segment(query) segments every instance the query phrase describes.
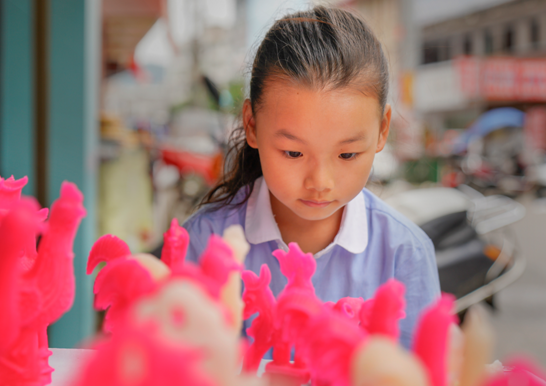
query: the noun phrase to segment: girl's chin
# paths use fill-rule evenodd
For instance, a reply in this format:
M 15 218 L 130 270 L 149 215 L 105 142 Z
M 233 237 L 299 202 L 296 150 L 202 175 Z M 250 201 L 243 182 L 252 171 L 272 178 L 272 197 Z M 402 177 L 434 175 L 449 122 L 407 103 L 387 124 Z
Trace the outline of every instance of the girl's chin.
M 321 208 L 317 208 L 309 207 L 299 208 L 296 210 L 293 209 L 293 211 L 296 215 L 302 219 L 309 221 L 316 221 L 323 220 L 327 219 L 336 213 L 340 209 L 332 205 L 332 207 L 329 206 Z

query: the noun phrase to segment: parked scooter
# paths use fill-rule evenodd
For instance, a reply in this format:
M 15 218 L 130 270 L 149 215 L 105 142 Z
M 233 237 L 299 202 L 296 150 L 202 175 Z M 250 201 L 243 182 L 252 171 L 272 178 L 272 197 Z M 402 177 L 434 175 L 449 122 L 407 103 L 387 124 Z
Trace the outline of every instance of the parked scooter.
M 437 188 L 419 189 L 401 193 L 384 200 L 390 205 L 421 227 L 431 239 L 435 247 L 441 290 L 456 296 L 456 311 L 464 318 L 464 313 L 471 305 L 484 301 L 494 307 L 494 295 L 515 281 L 524 272 L 525 260 L 518 252 L 516 239 L 508 226 L 522 219 L 525 214 L 525 208 L 517 202 L 507 197 L 498 195 L 487 197 L 464 184 L 457 189 L 449 188 Z

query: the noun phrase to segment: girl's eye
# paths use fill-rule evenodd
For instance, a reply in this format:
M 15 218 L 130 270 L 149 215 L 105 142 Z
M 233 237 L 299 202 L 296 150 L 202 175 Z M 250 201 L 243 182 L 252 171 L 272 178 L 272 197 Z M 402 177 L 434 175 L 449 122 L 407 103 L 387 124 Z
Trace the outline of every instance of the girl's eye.
M 343 153 L 339 155 L 339 157 L 345 160 L 349 160 L 355 158 L 357 155 L 357 153 Z
M 302 156 L 302 154 L 301 152 L 291 151 L 285 151 L 286 156 L 290 158 L 298 158 Z

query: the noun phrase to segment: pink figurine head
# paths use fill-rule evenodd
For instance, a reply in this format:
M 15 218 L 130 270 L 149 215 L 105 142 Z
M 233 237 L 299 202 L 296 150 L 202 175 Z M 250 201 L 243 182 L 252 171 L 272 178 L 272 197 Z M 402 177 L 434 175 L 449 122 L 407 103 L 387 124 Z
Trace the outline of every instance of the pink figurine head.
M 87 269 L 87 275 L 91 274 L 98 264 L 102 262 L 109 262 L 130 256 L 131 252 L 127 244 L 122 240 L 115 236 L 107 234 L 101 237 L 94 243 L 88 258 Z
M 209 239 L 207 246 L 200 257 L 200 261 L 199 261 L 201 268 L 205 274 L 216 281 L 221 288 L 227 281 L 231 272 L 234 271 L 240 271 L 244 268 L 234 258 L 233 250 L 231 249 L 221 237 L 213 234 Z
M 185 229 L 178 224 L 178 220 L 174 218 L 168 231 L 164 233 L 164 245 L 162 249 L 161 259 L 166 265 L 172 269 L 175 269 L 175 267 L 183 265 L 189 244 L 189 234 Z
M 367 329 L 369 334 L 381 334 L 394 340 L 398 340 L 400 334 L 399 327 L 399 320 L 405 318 L 405 302 L 404 298 L 405 288 L 402 283 L 394 279 L 390 279 L 384 284 L 378 288 L 374 296 L 374 300 L 369 311 Z
M 56 227 L 60 230 L 66 232 L 64 236 L 70 239 L 74 238 L 80 221 L 86 215 L 86 211 L 83 205 L 84 197 L 75 184 L 64 181 L 61 186 L 60 196 L 52 205 L 50 218 L 48 224 L 49 227 Z
M 294 287 L 307 290 L 313 293 L 315 292 L 311 279 L 316 270 L 316 261 L 311 253 L 303 253 L 297 243 L 289 243 L 289 252 L 286 252 L 280 249 L 273 252 L 273 255 L 278 259 L 280 266 L 281 273 L 289 280 L 284 290 L 284 292 Z
M 269 287 L 269 285 L 271 278 L 271 273 L 267 264 L 262 264 L 259 277 L 252 271 L 242 271 L 242 277 L 245 287 L 242 297 L 245 304 L 243 319 L 247 319 L 255 313 L 271 306 L 276 303 L 274 296 Z
M 4 212 L 5 214 L 20 198 L 22 189 L 26 185 L 28 181 L 28 177 L 26 176 L 16 181 L 13 176 L 12 176 L 7 179 L 0 178 L 0 220 Z
M 157 286 L 150 274 L 146 269 L 139 264 L 137 260 L 121 258 L 111 261 L 99 272 L 95 281 L 94 290 L 95 296 L 95 308 L 99 310 L 109 310 L 106 314 L 103 329 L 108 332 L 115 332 L 123 329 L 127 321 L 127 313 L 131 305 L 138 299 L 144 295 L 151 293 Z

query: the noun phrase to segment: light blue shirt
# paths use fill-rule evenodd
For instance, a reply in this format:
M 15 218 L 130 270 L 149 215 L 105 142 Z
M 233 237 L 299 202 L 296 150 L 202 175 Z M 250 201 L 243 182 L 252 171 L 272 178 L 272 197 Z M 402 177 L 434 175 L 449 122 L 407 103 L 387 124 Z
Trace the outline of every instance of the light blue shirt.
M 401 342 L 406 349 L 410 347 L 414 329 L 418 316 L 424 308 L 441 294 L 433 244 L 421 229 L 386 204 L 368 190 L 364 190 L 346 205 L 338 234 L 330 245 L 316 254 L 317 268 L 312 280 L 318 297 L 324 301 L 335 301 L 347 296 L 367 299 L 373 296 L 377 288 L 392 277 L 400 281 L 406 286 L 406 318 L 400 321 Z M 235 224 L 242 225 L 251 248 L 245 261 L 245 268 L 259 274 L 261 264 L 268 264 L 272 277 L 270 286 L 275 296 L 283 289 L 287 281 L 280 271 L 279 264 L 272 252 L 277 249 L 287 249 L 271 211 L 269 191 L 261 176 L 256 182 L 249 200 L 240 206 L 202 207 L 183 224 L 190 236 L 190 243 L 186 259 L 195 262 L 204 250 L 211 233 L 222 235 L 225 228 Z M 251 325 L 247 319 L 244 330 Z M 234 201 L 240 200 L 242 190 Z

